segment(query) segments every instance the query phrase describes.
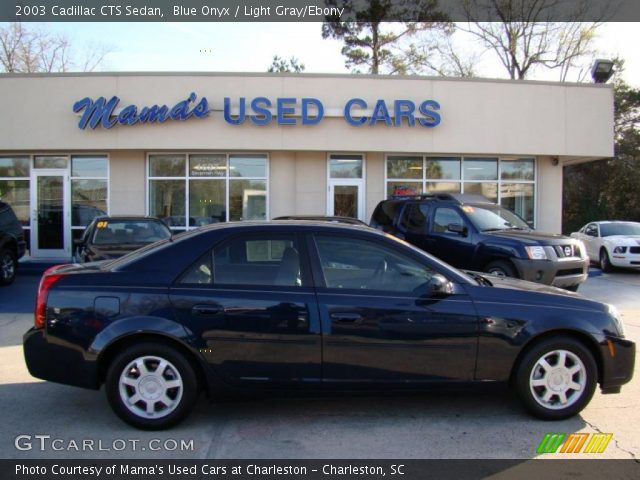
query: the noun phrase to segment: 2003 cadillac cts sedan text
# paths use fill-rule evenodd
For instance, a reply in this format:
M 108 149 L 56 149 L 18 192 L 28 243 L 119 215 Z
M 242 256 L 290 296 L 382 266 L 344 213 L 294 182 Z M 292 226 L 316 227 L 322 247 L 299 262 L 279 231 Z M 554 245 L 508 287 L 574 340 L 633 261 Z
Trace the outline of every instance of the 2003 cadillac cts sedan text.
M 445 384 L 511 382 L 529 413 L 544 419 L 562 419 L 577 414 L 589 403 L 598 382 L 603 393 L 617 393 L 632 377 L 636 344 L 624 338 L 623 328 L 615 308 L 553 287 L 456 269 L 398 239 L 369 228 L 325 222 L 283 221 L 277 222 L 216 224 L 179 235 L 112 261 L 54 267 L 45 272 L 38 291 L 34 326 L 24 336 L 24 351 L 30 374 L 43 379 L 97 390 L 103 383 L 114 413 L 130 424 L 143 429 L 164 429 L 182 420 L 190 411 L 201 389 L 211 396 L 249 391 L 310 389 L 419 388 Z

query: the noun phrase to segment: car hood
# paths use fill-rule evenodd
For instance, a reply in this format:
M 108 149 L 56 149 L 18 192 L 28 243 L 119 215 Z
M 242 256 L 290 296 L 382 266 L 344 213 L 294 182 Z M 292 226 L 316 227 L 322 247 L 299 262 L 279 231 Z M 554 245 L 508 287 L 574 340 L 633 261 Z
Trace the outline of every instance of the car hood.
M 607 306 L 603 303 L 588 299 L 577 293 L 548 285 L 531 282 L 508 277 L 500 277 L 479 272 L 473 272 L 491 282 L 492 286 L 487 291 L 486 299 L 492 295 L 489 292 L 493 289 L 510 289 L 514 293 L 509 297 L 513 302 L 525 304 L 531 303 L 534 304 L 555 305 L 565 308 L 569 306 L 579 308 L 601 311 L 607 311 Z M 501 297 L 504 300 L 503 294 Z
M 632 236 L 618 235 L 603 237 L 603 239 L 606 243 L 618 246 L 640 246 L 640 236 L 636 235 Z
M 482 233 L 490 236 L 509 239 L 532 245 L 565 245 L 569 243 L 575 242 L 575 240 L 563 235 L 543 232 L 532 230 L 523 230 L 508 229 L 504 230 L 488 231 Z

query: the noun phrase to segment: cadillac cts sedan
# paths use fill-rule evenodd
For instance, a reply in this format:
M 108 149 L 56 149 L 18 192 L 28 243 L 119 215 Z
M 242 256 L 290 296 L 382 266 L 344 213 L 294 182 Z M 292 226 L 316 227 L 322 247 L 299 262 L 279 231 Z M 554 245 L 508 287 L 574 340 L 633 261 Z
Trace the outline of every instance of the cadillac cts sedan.
M 633 374 L 635 344 L 626 339 L 616 308 L 553 287 L 512 279 L 460 271 L 399 239 L 369 228 L 328 222 L 217 223 L 151 245 L 114 261 L 52 267 L 43 275 L 37 296 L 34 326 L 24 336 L 24 352 L 29 370 L 34 377 L 97 390 L 103 383 L 111 407 L 122 420 L 142 429 L 162 429 L 176 424 L 190 413 L 200 390 L 212 397 L 242 392 L 349 389 L 416 389 L 455 384 L 511 383 L 528 411 L 541 419 L 563 419 L 579 413 L 589 402 L 599 382 L 602 393 L 617 393 Z

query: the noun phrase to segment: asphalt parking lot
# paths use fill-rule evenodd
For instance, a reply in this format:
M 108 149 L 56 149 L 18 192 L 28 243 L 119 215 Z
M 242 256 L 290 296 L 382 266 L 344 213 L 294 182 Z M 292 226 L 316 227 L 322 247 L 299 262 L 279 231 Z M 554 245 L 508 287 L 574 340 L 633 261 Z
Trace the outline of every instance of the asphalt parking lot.
M 465 392 L 428 394 L 419 396 L 243 399 L 211 404 L 203 397 L 188 420 L 172 430 L 163 432 L 140 432 L 125 425 L 112 413 L 102 391 L 98 392 L 44 382 L 30 376 L 22 359 L 21 335 L 32 325 L 32 309 L 39 276 L 20 275 L 14 285 L 0 289 L 0 410 L 2 414 L 0 433 L 0 458 L 182 458 L 186 459 L 265 458 L 501 458 L 527 459 L 537 457 L 536 448 L 547 432 L 613 433 L 613 439 L 599 458 L 640 458 L 639 375 L 617 395 L 602 395 L 597 391 L 591 403 L 579 416 L 560 422 L 545 422 L 534 419 L 523 412 L 515 399 L 503 392 Z M 640 273 L 618 272 L 590 278 L 580 289 L 581 295 L 615 304 L 623 316 L 627 337 L 640 342 Z M 594 457 L 587 453 L 572 457 Z

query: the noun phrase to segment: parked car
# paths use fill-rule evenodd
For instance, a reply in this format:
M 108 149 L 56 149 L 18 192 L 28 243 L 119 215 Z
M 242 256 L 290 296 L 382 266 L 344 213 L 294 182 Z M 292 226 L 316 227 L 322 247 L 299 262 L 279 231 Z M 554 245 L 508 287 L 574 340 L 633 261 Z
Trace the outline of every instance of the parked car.
M 415 389 L 443 385 L 512 383 L 529 412 L 544 419 L 563 419 L 579 413 L 589 402 L 599 381 L 602 393 L 617 393 L 632 377 L 636 344 L 626 338 L 616 308 L 556 288 L 513 279 L 460 271 L 407 243 L 372 229 L 333 222 L 224 222 L 177 235 L 110 262 L 52 267 L 43 275 L 37 296 L 34 326 L 23 337 L 26 363 L 33 377 L 97 390 L 104 383 L 107 398 L 116 414 L 133 426 L 155 430 L 176 424 L 190 412 L 200 389 L 215 397 L 240 392 L 292 392 L 311 389 Z
M 523 219 L 511 211 L 477 195 L 436 194 L 393 198 L 379 203 L 371 218 L 370 226 L 392 234 L 411 243 L 456 267 L 486 272 L 500 276 L 513 277 L 576 291 L 581 283 L 587 279 L 589 263 L 583 244 L 579 240 L 556 234 L 545 233 L 533 230 Z
M 26 249 L 26 243 L 23 228 L 10 205 L 0 200 L 0 286 L 9 285 L 15 280 L 18 266 L 18 259 L 25 255 Z
M 75 241 L 75 260 L 82 263 L 117 258 L 151 243 L 170 238 L 172 233 L 165 223 L 156 218 L 151 217 L 123 216 L 100 216 L 95 218 L 86 229 L 82 237 Z
M 356 225 L 365 226 L 369 226 L 364 222 L 356 218 L 341 216 L 310 215 L 291 215 L 289 216 L 283 216 L 274 218 L 273 220 L 295 220 L 318 221 L 322 221 L 342 223 Z
M 600 221 L 590 223 L 584 226 L 577 232 L 571 233 L 571 237 L 581 240 L 585 245 L 588 256 L 591 261 L 599 264 L 600 268 L 605 272 L 611 271 L 613 267 L 640 269 L 640 223 L 636 222 L 616 221 Z

